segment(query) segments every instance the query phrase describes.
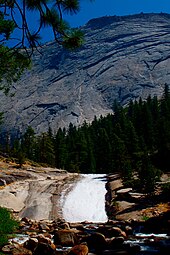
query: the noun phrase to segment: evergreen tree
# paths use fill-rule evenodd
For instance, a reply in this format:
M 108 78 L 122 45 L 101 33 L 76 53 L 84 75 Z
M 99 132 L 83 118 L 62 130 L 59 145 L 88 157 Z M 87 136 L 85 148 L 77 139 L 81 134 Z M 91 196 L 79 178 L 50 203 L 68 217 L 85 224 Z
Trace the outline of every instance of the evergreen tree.
M 40 43 L 43 27 L 49 27 L 52 32 L 56 43 L 64 47 L 72 50 L 78 48 L 83 44 L 84 38 L 83 32 L 79 29 L 71 28 L 68 23 L 63 18 L 64 14 L 77 14 L 80 9 L 80 0 L 57 0 L 53 1 L 47 0 L 40 0 L 36 1 L 30 0 L 22 0 L 24 1 L 16 0 L 0 0 L 0 38 L 1 36 L 0 45 L 0 76 L 1 88 L 7 93 L 9 92 L 11 83 L 16 81 L 20 76 L 24 70 L 30 66 L 31 57 L 35 49 L 39 52 Z M 32 22 L 27 18 L 32 15 L 31 11 L 36 15 L 36 20 L 34 26 L 34 30 L 32 33 Z M 11 37 L 15 31 L 15 36 Z M 13 46 L 8 47 L 9 43 Z
M 157 158 L 158 166 L 163 168 L 164 170 L 169 171 L 170 165 L 170 159 L 169 161 L 170 155 L 170 94 L 168 85 L 166 83 L 163 96 L 160 102 L 160 110 L 159 127 L 159 134 L 158 147 L 158 151 Z
M 127 159 L 127 149 L 124 142 L 115 134 L 113 134 L 113 142 L 112 140 L 113 146 L 113 152 L 112 156 L 114 164 L 114 171 L 117 172 L 121 173 L 124 167 L 124 165 Z
M 154 191 L 156 182 L 160 179 L 160 174 L 161 172 L 153 166 L 151 162 L 147 153 L 148 152 L 145 152 L 141 160 L 141 167 L 139 172 L 139 176 L 140 184 L 141 188 L 146 192 L 149 193 Z
M 38 150 L 38 154 L 37 152 L 38 158 L 38 162 L 44 163 L 51 166 L 55 166 L 55 155 L 54 146 L 53 142 L 48 133 L 42 133 L 40 137 L 39 135 L 38 142 L 38 147 L 37 145 Z
M 110 162 L 111 164 L 112 152 L 110 141 L 107 133 L 105 128 L 100 128 L 98 132 L 97 150 L 97 154 L 96 161 L 97 172 L 102 173 L 109 173 L 111 169 Z
M 22 147 L 23 152 L 26 156 L 29 159 L 33 160 L 37 159 L 35 157 L 35 133 L 32 127 L 30 126 L 29 125 L 24 135 L 23 136 L 21 144 L 21 149 Z
M 66 130 L 64 129 L 59 128 L 55 137 L 54 142 L 55 158 L 55 165 L 57 168 L 66 169 L 67 169 L 68 157 L 68 151 L 66 141 Z
M 0 45 L 0 82 L 1 84 L 0 89 L 4 90 L 5 93 L 8 94 L 11 83 L 17 80 L 25 69 L 26 68 L 28 68 L 30 64 L 30 60 L 20 51 L 15 48 L 11 49 L 5 45 L 10 39 L 11 35 L 13 32 L 16 26 L 15 27 L 15 22 L 8 17 L 10 16 L 7 12 L 5 8 L 7 1 L 1 1 L 0 4 L 0 38 L 1 36 Z M 8 5 L 9 5 L 11 1 L 8 1 Z

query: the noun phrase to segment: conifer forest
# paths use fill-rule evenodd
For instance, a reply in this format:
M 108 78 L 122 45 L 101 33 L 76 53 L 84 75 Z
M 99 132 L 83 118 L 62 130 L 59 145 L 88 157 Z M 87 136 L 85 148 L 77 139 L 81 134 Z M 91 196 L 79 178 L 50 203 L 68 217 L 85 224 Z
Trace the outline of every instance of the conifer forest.
M 19 136 L 13 136 L 7 132 L 1 132 L 0 147 L 1 153 L 5 153 L 11 158 L 17 161 L 20 166 L 27 160 L 66 170 L 70 172 L 89 173 L 120 173 L 126 186 L 135 186 L 148 192 L 153 191 L 156 183 L 159 179 L 162 172 L 166 172 L 170 167 L 170 93 L 168 85 L 165 85 L 163 94 L 161 98 L 148 96 L 147 100 L 138 99 L 140 100 L 130 101 L 126 107 L 121 106 L 117 101 L 113 102 L 113 114 L 110 114 L 105 117 L 96 118 L 90 123 L 85 123 L 81 126 L 77 127 L 70 123 L 69 128 L 61 128 L 55 133 L 49 128 L 48 132 L 36 135 L 33 129 L 29 126 L 24 134 Z

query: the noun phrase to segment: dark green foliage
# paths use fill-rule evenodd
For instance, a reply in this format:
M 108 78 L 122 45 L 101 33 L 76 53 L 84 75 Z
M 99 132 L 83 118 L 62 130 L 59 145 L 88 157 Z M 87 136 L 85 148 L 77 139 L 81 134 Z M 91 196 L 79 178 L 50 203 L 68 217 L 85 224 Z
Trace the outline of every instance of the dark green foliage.
M 0 207 L 0 247 L 1 247 L 8 242 L 9 233 L 10 234 L 12 234 L 16 229 L 19 225 L 17 221 L 12 217 L 12 215 L 8 209 Z
M 170 167 L 170 98 L 169 89 L 166 84 L 162 99 L 148 97 L 146 101 L 139 100 L 139 102 L 130 102 L 128 107 L 124 108 L 114 101 L 114 107 L 115 113 L 98 119 L 95 117 L 91 124 L 84 123 L 81 127 L 77 127 L 70 123 L 68 130 L 60 128 L 54 136 L 51 129 L 46 133 L 44 133 L 37 137 L 31 127 L 28 128 L 20 141 L 14 143 L 13 152 L 17 157 L 16 152 L 22 150 L 29 159 L 59 168 L 65 169 L 72 172 L 93 173 L 104 173 L 119 172 L 125 185 L 128 186 L 137 184 L 143 191 L 150 192 L 154 191 L 156 183 L 159 179 L 160 175 L 160 171 L 167 171 Z M 6 140 L 6 149 L 10 150 L 9 139 Z M 5 134 L 7 138 L 9 137 L 9 134 Z
M 9 92 L 11 83 L 17 81 L 17 80 L 21 75 L 24 70 L 30 66 L 30 61 L 25 55 L 20 53 L 19 51 L 15 51 L 4 46 L 0 44 L 0 89 L 3 90 L 7 95 Z
M 51 137 L 49 133 L 41 133 L 43 134 L 39 136 L 37 140 L 37 149 L 36 153 L 38 161 L 37 159 L 37 161 L 42 163 L 46 163 L 48 165 L 55 166 L 55 161 L 54 146 L 53 137 Z
M 151 162 L 151 161 L 146 151 L 141 157 L 141 159 L 140 168 L 138 169 L 139 179 L 139 185 L 145 192 L 149 193 L 154 191 L 156 182 L 160 180 L 161 171 L 155 168 Z
M 11 83 L 16 81 L 20 76 L 23 71 L 30 66 L 30 59 L 23 53 L 18 49 L 12 48 L 14 49 L 10 49 L 6 44 L 10 39 L 10 37 L 14 30 L 16 26 L 14 21 L 9 19 L 9 15 L 5 12 L 2 12 L 1 10 L 4 3 L 0 3 L 0 39 L 1 37 L 0 44 L 0 80 L 1 86 L 0 84 L 0 89 L 4 90 L 5 93 L 8 94 L 10 87 Z
M 23 1 L 15 0 L 11 1 L 7 0 L 2 0 L 4 1 L 0 1 L 0 32 L 3 36 L 3 41 L 0 42 L 5 42 L 10 39 L 10 36 L 15 29 L 17 31 L 17 35 L 16 45 L 13 46 L 14 50 L 18 47 L 22 48 L 26 52 L 27 56 L 31 56 L 35 48 L 37 48 L 40 44 L 40 34 L 43 27 L 48 26 L 52 31 L 55 39 L 57 43 L 63 45 L 67 48 L 74 49 L 82 45 L 83 39 L 82 41 L 83 35 L 81 31 L 77 29 L 76 30 L 72 30 L 67 22 L 63 18 L 63 13 L 72 14 L 77 14 L 80 9 L 80 1 L 78 0 L 51 1 L 49 0 L 29 0 Z M 34 12 L 39 17 L 36 21 L 35 31 L 33 33 L 31 28 L 31 24 L 28 18 L 30 12 Z M 30 48 L 30 51 L 25 48 Z
M 164 195 L 165 199 L 167 199 L 169 201 L 170 187 L 170 182 L 163 184 L 162 189 L 162 194 Z
M 23 1 L 17 0 L 1 0 L 0 3 L 0 82 L 1 84 L 0 89 L 3 89 L 6 94 L 8 94 L 10 89 L 11 83 L 15 82 L 20 77 L 24 70 L 30 66 L 31 58 L 35 48 L 38 52 L 41 45 L 40 41 L 43 28 L 48 27 L 52 32 L 56 43 L 68 49 L 76 49 L 82 45 L 84 41 L 84 34 L 78 29 L 72 29 L 69 25 L 63 18 L 64 14 L 76 14 L 80 9 L 80 0 L 66 0 L 62 1 L 40 0 L 27 0 Z M 32 22 L 29 21 L 30 12 L 36 13 L 37 17 L 35 21 L 35 31 L 32 32 Z
M 21 143 L 21 149 L 25 155 L 27 155 L 28 158 L 32 160 L 36 159 L 35 158 L 35 145 L 34 147 L 35 141 L 35 133 L 33 129 L 29 126 L 26 131 L 24 135 L 23 136 Z

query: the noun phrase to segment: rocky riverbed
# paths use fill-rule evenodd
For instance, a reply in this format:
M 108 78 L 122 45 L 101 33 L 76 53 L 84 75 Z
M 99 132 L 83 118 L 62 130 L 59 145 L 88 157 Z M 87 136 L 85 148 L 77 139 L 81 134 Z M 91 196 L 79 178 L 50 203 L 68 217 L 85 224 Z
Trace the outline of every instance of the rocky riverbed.
M 170 226 L 169 215 L 163 215 L 160 217 L 152 220 L 152 222 L 145 222 L 131 221 L 109 220 L 105 223 L 92 223 L 88 222 L 72 223 L 65 222 L 64 220 L 58 219 L 51 221 L 44 220 L 38 221 L 29 219 L 25 217 L 20 220 L 20 227 L 15 238 L 9 240 L 9 243 L 2 248 L 2 251 L 6 254 L 19 255 L 67 255 L 86 255 L 88 254 L 93 255 L 97 254 L 106 255 L 129 255 L 133 254 L 140 255 L 146 254 L 169 255 L 170 249 L 170 236 L 168 230 Z M 157 234 L 152 233 L 151 225 L 156 223 L 157 229 Z M 141 234 L 138 229 L 143 229 Z M 166 230 L 162 227 L 166 225 Z
M 47 255 L 59 255 L 63 254 L 76 255 L 99 254 L 108 255 L 113 254 L 118 255 L 123 254 L 130 255 L 132 254 L 141 255 L 145 254 L 170 255 L 170 213 L 168 200 L 165 203 L 155 197 L 154 201 L 149 200 L 144 194 L 135 193 L 131 188 L 125 190 L 118 175 L 109 175 L 107 183 L 106 206 L 106 210 L 109 217 L 109 221 L 102 223 L 86 222 L 70 223 L 63 220 L 62 216 L 60 200 L 63 191 L 66 193 L 70 191 L 71 184 L 76 183 L 81 178 L 79 174 L 69 173 L 64 170 L 40 167 L 35 167 L 28 165 L 24 165 L 23 169 L 17 169 L 15 164 L 0 162 L 0 205 L 8 208 L 12 210 L 15 216 L 19 219 L 20 225 L 16 238 L 11 239 L 8 244 L 2 248 L 3 253 L 15 255 Z

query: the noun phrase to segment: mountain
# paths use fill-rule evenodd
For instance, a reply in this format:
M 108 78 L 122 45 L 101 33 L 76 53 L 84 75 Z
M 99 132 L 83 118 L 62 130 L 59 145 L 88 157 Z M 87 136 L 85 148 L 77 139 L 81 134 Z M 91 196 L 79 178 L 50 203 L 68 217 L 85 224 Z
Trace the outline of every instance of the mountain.
M 12 97 L 7 97 L 1 92 L 1 104 L 0 108 L 4 113 L 4 128 L 9 130 L 13 127 L 18 128 L 22 131 L 29 125 L 33 127 L 37 133 L 48 131 L 49 125 L 55 132 L 59 127 L 68 126 L 70 122 L 76 125 L 80 125 L 85 121 L 92 121 L 95 116 L 105 115 L 112 112 L 112 105 L 116 98 L 122 105 L 126 105 L 130 99 L 134 100 L 140 97 L 144 99 L 150 94 L 153 95 L 161 96 L 165 83 L 170 84 L 170 14 L 161 13 L 159 14 L 142 14 L 125 16 L 121 17 L 117 16 L 108 16 L 90 20 L 82 29 L 85 34 L 85 43 L 81 48 L 73 52 L 68 51 L 60 47 L 54 42 L 48 43 L 38 50 L 42 53 L 35 52 L 33 59 L 32 69 L 25 72 L 17 83 L 13 85 L 11 92 L 16 94 Z

